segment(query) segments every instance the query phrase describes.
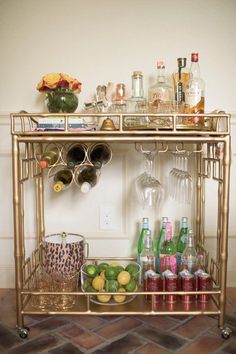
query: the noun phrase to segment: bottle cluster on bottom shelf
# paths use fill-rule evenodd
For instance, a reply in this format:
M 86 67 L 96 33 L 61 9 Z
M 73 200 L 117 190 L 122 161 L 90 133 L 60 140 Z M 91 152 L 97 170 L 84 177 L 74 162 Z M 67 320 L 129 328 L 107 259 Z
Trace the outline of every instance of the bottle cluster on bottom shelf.
M 152 240 L 151 231 L 149 228 L 148 218 L 143 218 L 143 223 L 137 247 L 138 255 L 138 261 L 141 267 L 140 279 L 139 284 L 144 291 L 159 292 L 169 292 L 182 291 L 186 292 L 199 291 L 207 291 L 212 290 L 212 280 L 210 275 L 206 272 L 204 256 L 202 252 L 197 252 L 194 243 L 193 232 L 188 227 L 188 222 L 187 217 L 183 217 L 180 232 L 175 242 L 172 237 L 172 226 L 167 217 L 163 217 L 160 233 L 154 245 Z M 208 294 L 187 294 L 179 296 L 179 300 L 184 303 L 190 303 L 196 300 L 200 302 L 206 302 L 210 299 Z M 168 295 L 154 295 L 154 302 L 158 302 L 162 299 L 167 303 L 176 303 L 178 300 L 178 294 L 172 294 Z M 152 296 L 146 296 L 146 300 L 150 300 Z

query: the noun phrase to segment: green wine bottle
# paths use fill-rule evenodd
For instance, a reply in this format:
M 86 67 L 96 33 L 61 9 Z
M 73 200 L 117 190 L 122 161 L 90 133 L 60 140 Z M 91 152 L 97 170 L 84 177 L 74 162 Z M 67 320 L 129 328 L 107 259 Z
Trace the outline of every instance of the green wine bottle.
M 160 273 L 163 273 L 166 269 L 166 265 L 170 266 L 172 272 L 175 274 L 177 273 L 177 269 L 176 250 L 176 246 L 172 239 L 172 226 L 170 222 L 166 222 L 166 238 L 160 250 Z
M 156 269 L 158 273 L 160 270 L 160 249 L 161 249 L 163 244 L 165 240 L 166 234 L 166 224 L 168 221 L 168 217 L 162 217 L 162 223 L 158 239 L 156 245 L 154 245 L 154 251 L 156 255 Z
M 147 230 L 149 230 L 149 219 L 147 217 L 143 217 L 142 222 L 142 227 L 138 241 L 137 252 L 137 260 L 139 264 L 140 262 L 140 256 L 144 248 L 144 241 L 146 234 Z
M 178 272 L 180 270 L 181 256 L 184 250 L 185 250 L 188 234 L 188 218 L 186 217 L 182 217 L 181 227 L 177 241 L 177 268 Z
M 57 171 L 54 176 L 53 181 L 54 179 L 53 190 L 56 192 L 60 192 L 68 187 L 69 187 L 72 182 L 73 178 L 73 174 L 71 169 L 65 168 L 67 167 L 62 166 L 62 168 Z

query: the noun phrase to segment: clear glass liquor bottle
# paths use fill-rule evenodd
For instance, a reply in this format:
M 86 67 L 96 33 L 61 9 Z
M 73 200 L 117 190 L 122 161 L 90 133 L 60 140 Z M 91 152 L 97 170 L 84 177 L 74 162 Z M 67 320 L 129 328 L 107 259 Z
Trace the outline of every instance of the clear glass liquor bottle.
M 185 266 L 186 264 L 188 269 L 191 273 L 194 273 L 196 269 L 197 265 L 197 252 L 194 243 L 193 232 L 190 228 L 188 235 L 187 242 L 185 249 L 182 254 L 181 259 L 181 265 Z
M 166 224 L 168 221 L 168 217 L 162 217 L 162 223 L 160 231 L 159 236 L 157 239 L 156 243 L 154 243 L 154 251 L 156 255 L 156 269 L 159 273 L 160 269 L 160 251 L 165 240 L 166 234 Z
M 177 269 L 179 272 L 181 261 L 181 256 L 186 247 L 187 240 L 188 236 L 188 218 L 186 217 L 182 217 L 181 226 L 181 227 L 177 241 Z
M 172 239 L 172 226 L 170 222 L 166 222 L 166 238 L 160 250 L 160 272 L 163 273 L 166 269 L 166 265 L 170 266 L 172 272 L 176 274 L 177 273 L 177 269 L 176 250 L 176 246 Z
M 148 98 L 150 109 L 155 111 L 156 110 L 159 112 L 166 109 L 164 109 L 165 104 L 171 105 L 173 102 L 173 87 L 168 83 L 167 78 L 165 72 L 165 65 L 163 61 L 157 61 L 157 83 L 153 86 L 150 87 L 148 93 Z
M 131 113 L 142 113 L 145 111 L 146 107 L 146 100 L 144 96 L 143 83 L 143 75 L 141 71 L 134 71 L 132 77 L 132 95 L 127 101 L 127 111 Z
M 198 60 L 198 53 L 192 53 L 191 57 L 190 78 L 188 85 L 187 83 L 185 98 L 186 103 L 188 106 L 188 113 L 193 114 L 200 113 L 204 113 L 205 101 L 205 84 L 203 80 L 200 75 L 200 68 Z M 195 116 L 190 120 L 190 124 L 197 126 L 204 126 L 204 117 Z
M 143 217 L 142 222 L 142 227 L 138 241 L 137 250 L 137 260 L 140 265 L 140 255 L 143 250 L 144 246 L 144 241 L 146 234 L 147 230 L 149 230 L 149 221 L 148 217 Z
M 151 270 L 155 271 L 155 254 L 153 248 L 153 243 L 152 239 L 151 232 L 150 230 L 146 230 L 146 232 L 144 240 L 144 246 L 142 251 L 140 255 L 141 275 L 141 284 L 143 284 L 144 275 L 147 270 Z

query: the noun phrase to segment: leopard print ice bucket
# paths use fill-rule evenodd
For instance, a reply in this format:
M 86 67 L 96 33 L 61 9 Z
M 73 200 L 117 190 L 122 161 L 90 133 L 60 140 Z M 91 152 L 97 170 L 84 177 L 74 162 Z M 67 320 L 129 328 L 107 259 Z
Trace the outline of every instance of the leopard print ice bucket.
M 78 234 L 68 233 L 64 232 L 60 234 L 55 234 L 49 235 L 45 237 L 44 260 L 45 267 L 48 273 L 58 273 L 68 275 L 73 274 L 79 271 L 81 267 L 84 262 L 84 257 L 88 258 L 89 249 L 88 244 L 85 240 L 84 236 Z

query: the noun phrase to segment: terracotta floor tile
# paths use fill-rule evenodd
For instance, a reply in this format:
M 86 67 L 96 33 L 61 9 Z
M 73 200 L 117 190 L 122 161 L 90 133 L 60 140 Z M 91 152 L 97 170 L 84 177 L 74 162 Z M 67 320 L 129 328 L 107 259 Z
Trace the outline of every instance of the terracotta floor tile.
M 53 347 L 57 346 L 62 343 L 62 340 L 56 337 L 51 334 L 46 334 L 42 336 L 25 343 L 11 350 L 7 353 L 12 354 L 37 354 L 43 351 L 51 349 Z
M 167 330 L 177 325 L 179 323 L 175 320 L 167 316 L 138 316 L 136 318 L 144 322 L 145 324 L 150 325 L 156 328 L 161 328 L 159 329 Z
M 22 343 L 22 341 L 19 337 L 16 331 L 12 333 L 12 332 L 0 324 L 0 348 L 3 348 L 8 349 L 13 347 L 18 344 Z
M 214 326 L 216 324 L 216 320 L 207 316 L 197 316 L 180 326 L 175 329 L 175 334 L 177 334 L 190 339 L 194 338 L 203 332 Z
M 134 352 L 136 354 L 167 354 L 171 352 L 162 349 L 156 345 L 152 344 L 153 343 L 149 343 L 143 346 L 143 347 L 139 349 Z
M 69 324 L 62 329 L 58 332 L 63 336 L 70 339 L 78 336 L 84 333 L 84 330 L 79 327 L 75 324 Z
M 97 334 L 106 338 L 116 337 L 121 335 L 128 331 L 137 327 L 141 325 L 142 323 L 138 320 L 131 317 L 124 317 L 126 318 L 121 318 L 121 319 L 112 323 L 109 323 L 105 325 L 101 328 L 96 331 Z
M 99 345 L 106 342 L 105 341 L 105 340 L 93 333 L 85 332 L 84 333 L 78 336 L 73 338 L 71 342 L 76 343 L 80 346 L 88 350 L 98 346 Z
M 97 350 L 92 353 L 95 354 L 127 354 L 131 352 L 133 353 L 136 348 L 140 347 L 143 343 L 142 339 L 137 336 L 133 334 L 129 334 L 115 341 L 114 341 L 108 345 Z
M 72 344 L 71 343 L 67 343 L 61 346 L 56 348 L 49 351 L 47 352 L 50 354 L 82 354 L 83 352 L 81 351 L 76 347 Z
M 236 339 L 235 339 L 229 343 L 225 346 L 224 347 L 222 352 L 226 354 L 235 354 L 236 352 Z
M 173 335 L 171 332 L 167 331 L 157 330 L 150 326 L 143 326 L 142 328 L 138 329 L 134 332 L 145 338 L 146 340 L 150 340 L 155 343 L 158 344 L 164 348 L 169 350 L 176 351 L 178 350 L 185 345 L 187 341 L 182 338 L 176 336 L 174 331 Z
M 95 334 L 89 331 L 83 329 L 73 323 L 64 327 L 59 332 L 59 334 L 68 339 L 72 342 L 77 344 L 86 349 L 90 349 L 95 347 L 104 342 L 102 338 Z
M 101 318 L 96 316 L 74 316 L 73 321 L 73 322 L 78 324 L 83 327 L 92 330 L 90 329 L 95 329 L 103 324 L 106 321 Z
M 204 336 L 202 337 L 201 337 L 185 349 L 181 351 L 181 354 L 209 354 L 214 353 L 221 348 L 224 343 L 224 340 L 216 337 L 210 336 Z
M 54 331 L 67 324 L 68 324 L 68 320 L 64 317 L 57 316 L 53 316 L 51 317 L 35 324 L 30 327 L 30 338 L 34 337 L 34 338 L 38 336 L 47 332 L 47 333 L 52 330 Z

